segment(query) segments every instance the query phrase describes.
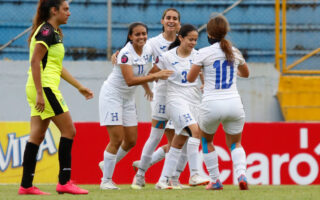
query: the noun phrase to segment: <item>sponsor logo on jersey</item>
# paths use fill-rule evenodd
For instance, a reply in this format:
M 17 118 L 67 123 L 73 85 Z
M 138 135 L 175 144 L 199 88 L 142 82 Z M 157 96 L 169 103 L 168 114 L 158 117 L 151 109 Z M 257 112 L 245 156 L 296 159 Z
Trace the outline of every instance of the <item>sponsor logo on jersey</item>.
M 178 62 L 176 61 L 170 64 L 175 65 L 179 63 L 180 62 Z
M 163 46 L 159 48 L 162 50 L 166 49 L 166 47 L 168 46 Z
M 50 33 L 50 29 L 46 27 L 44 27 L 41 32 L 42 35 L 44 36 L 48 36 Z
M 126 55 L 122 55 L 121 60 L 122 63 L 127 63 L 128 61 L 128 57 Z

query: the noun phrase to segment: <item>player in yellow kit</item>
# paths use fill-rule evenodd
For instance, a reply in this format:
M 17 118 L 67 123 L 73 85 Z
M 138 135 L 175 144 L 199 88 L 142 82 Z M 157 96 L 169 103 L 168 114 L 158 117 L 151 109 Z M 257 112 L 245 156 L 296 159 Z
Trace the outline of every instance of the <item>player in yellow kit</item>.
M 30 123 L 31 127 L 30 133 L 30 137 L 26 146 L 23 159 L 23 174 L 21 184 L 18 193 L 23 194 L 45 195 L 50 194 L 42 191 L 32 185 L 36 164 L 36 158 L 39 147 L 45 136 L 45 134 L 51 119 L 59 129 L 61 133 L 59 148 L 59 163 L 60 167 L 59 176 L 59 182 L 55 190 L 59 193 L 84 194 L 88 194 L 88 191 L 78 187 L 70 181 L 71 173 L 71 153 L 73 138 L 76 132 L 70 114 L 59 89 L 60 77 L 78 89 L 80 93 L 87 99 L 94 97 L 92 91 L 82 85 L 62 66 L 62 62 L 65 52 L 62 41 L 63 37 L 62 30 L 58 27 L 62 24 L 66 24 L 70 14 L 68 3 L 64 0 L 39 0 L 37 11 L 33 23 L 33 27 L 29 39 L 30 54 L 29 58 L 30 62 L 30 68 L 28 72 L 29 77 L 26 86 L 26 91 L 27 97 L 31 110 L 31 119 Z

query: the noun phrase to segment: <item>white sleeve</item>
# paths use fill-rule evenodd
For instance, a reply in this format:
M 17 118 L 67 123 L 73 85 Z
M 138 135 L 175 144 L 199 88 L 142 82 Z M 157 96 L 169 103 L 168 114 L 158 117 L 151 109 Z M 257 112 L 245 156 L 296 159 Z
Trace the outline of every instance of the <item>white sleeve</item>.
M 166 69 L 165 61 L 163 56 L 161 55 L 157 57 L 155 63 L 159 69 L 164 70 L 162 69 Z
M 204 66 L 203 62 L 204 58 L 203 53 L 201 53 L 200 49 L 194 56 L 192 64 L 199 65 L 200 66 Z
M 239 65 L 242 65 L 246 63 L 244 58 L 241 52 L 236 48 L 234 48 L 234 53 L 235 59 L 239 60 Z
M 117 58 L 117 63 L 118 65 L 123 64 L 132 65 L 133 63 L 133 59 L 131 59 L 131 56 L 129 52 L 127 51 L 120 51 L 120 52 Z

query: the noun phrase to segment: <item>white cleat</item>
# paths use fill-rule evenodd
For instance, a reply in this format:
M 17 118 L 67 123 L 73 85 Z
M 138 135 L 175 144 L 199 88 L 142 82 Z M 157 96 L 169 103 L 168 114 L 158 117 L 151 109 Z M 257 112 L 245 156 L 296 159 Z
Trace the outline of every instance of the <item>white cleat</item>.
M 100 189 L 105 190 L 118 190 L 121 188 L 118 188 L 112 180 L 108 180 L 106 181 L 102 181 L 100 185 Z
M 192 186 L 206 185 L 211 181 L 209 180 L 208 179 L 208 178 L 200 176 L 199 174 L 197 174 L 193 175 L 192 177 L 190 177 L 189 181 L 189 185 Z
M 137 174 L 134 176 L 133 182 L 131 186 L 132 189 L 136 189 L 138 190 L 142 189 L 143 186 L 144 188 L 145 184 L 145 177 L 141 175 Z
M 168 179 L 164 181 L 159 180 L 155 186 L 156 189 L 160 189 L 162 190 L 169 189 L 173 189 L 173 188 Z
M 178 176 L 175 176 L 171 177 L 172 190 L 173 189 L 185 189 L 190 188 L 190 186 L 184 185 L 180 183 L 179 178 Z
M 103 174 L 104 165 L 104 161 L 100 161 L 102 162 L 98 162 L 100 163 L 98 164 L 100 169 L 101 169 L 101 170 Z

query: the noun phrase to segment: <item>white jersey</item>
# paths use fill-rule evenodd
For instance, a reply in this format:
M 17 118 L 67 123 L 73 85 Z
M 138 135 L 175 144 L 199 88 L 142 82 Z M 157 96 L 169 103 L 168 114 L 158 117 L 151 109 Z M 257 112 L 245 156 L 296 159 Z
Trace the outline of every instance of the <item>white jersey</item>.
M 162 54 L 159 58 L 157 65 L 160 69 L 167 69 L 175 72 L 168 78 L 167 87 L 167 102 L 168 102 L 177 98 L 181 98 L 186 99 L 192 103 L 198 104 L 201 97 L 201 94 L 198 86 L 199 84 L 198 80 L 192 83 L 187 81 L 187 75 L 191 68 L 193 61 L 194 55 L 196 55 L 197 51 L 193 49 L 190 56 L 183 58 L 177 55 L 177 47 Z
M 204 68 L 203 72 L 204 76 L 204 88 L 203 101 L 210 100 L 225 99 L 237 97 L 240 97 L 237 88 L 236 83 L 237 69 L 239 65 L 245 64 L 245 60 L 239 50 L 233 47 L 232 47 L 235 60 L 232 64 L 228 63 L 224 53 L 220 47 L 220 43 L 216 43 L 210 46 L 200 49 L 194 59 L 193 63 L 196 65 L 203 66 Z
M 151 38 L 148 40 L 148 44 L 152 47 L 154 61 L 156 61 L 162 53 L 166 52 L 168 49 L 168 48 L 172 42 L 167 40 L 164 38 L 162 33 L 161 32 L 158 36 Z M 154 96 L 166 96 L 166 80 L 158 80 L 158 82 L 154 82 L 153 90 Z
M 150 46 L 151 45 L 146 44 L 144 45 L 143 50 L 141 56 L 137 55 L 130 41 L 125 45 L 125 47 L 121 49 L 117 58 L 117 63 L 114 67 L 112 72 L 109 76 L 107 80 L 105 82 L 110 85 L 112 86 L 112 87 L 115 91 L 120 93 L 123 97 L 128 99 L 133 98 L 133 95 L 137 86 L 131 86 L 129 87 L 125 81 L 121 71 L 120 64 L 132 65 L 132 71 L 133 69 L 134 76 L 144 76 L 147 70 L 149 69 L 144 69 L 149 66 L 148 63 L 152 61 L 152 50 Z

